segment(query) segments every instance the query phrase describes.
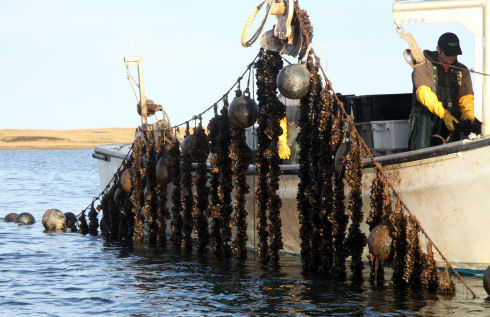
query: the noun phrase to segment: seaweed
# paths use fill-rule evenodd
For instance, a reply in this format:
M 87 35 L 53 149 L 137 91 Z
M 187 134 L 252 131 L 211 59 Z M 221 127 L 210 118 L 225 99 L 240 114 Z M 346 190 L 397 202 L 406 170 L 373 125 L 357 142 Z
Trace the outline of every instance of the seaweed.
M 230 156 L 230 149 L 232 137 L 231 132 L 230 122 L 228 118 L 228 109 L 229 105 L 227 96 L 225 95 L 223 99 L 224 106 L 221 111 L 221 118 L 219 146 L 218 154 L 219 178 L 218 196 L 222 204 L 219 212 L 221 221 L 223 245 L 223 253 L 225 257 L 230 257 L 232 253 L 231 242 L 232 236 L 231 227 L 232 229 L 231 220 L 233 211 L 232 200 L 233 181 L 232 178 L 232 160 Z
M 88 234 L 89 232 L 88 224 L 87 223 L 86 219 L 85 210 L 83 210 L 80 215 L 78 219 L 78 220 L 80 223 L 78 232 L 84 235 Z
M 416 225 L 413 220 L 407 217 L 406 222 L 406 235 L 407 251 L 405 255 L 405 269 L 403 277 L 404 281 L 409 285 L 413 287 L 420 287 L 422 284 L 421 278 L 422 272 L 422 254 L 420 241 L 419 236 L 419 231 Z
M 360 142 L 356 133 L 352 130 L 350 133 L 349 138 L 351 142 L 350 150 L 348 157 L 346 171 L 346 180 L 350 188 L 349 206 L 348 208 L 351 219 L 351 224 L 348 231 L 348 236 L 346 241 L 346 245 L 352 260 L 351 264 L 352 280 L 357 283 L 362 282 L 362 271 L 364 266 L 362 262 L 362 253 L 367 240 L 365 234 L 361 232 L 360 225 L 363 220 L 361 190 L 362 173 L 361 172 L 361 161 Z
M 258 234 L 259 238 L 258 249 L 258 255 L 263 263 L 271 261 L 276 264 L 279 259 L 279 250 L 283 248 L 281 227 L 280 210 L 282 203 L 277 191 L 279 187 L 280 159 L 277 151 L 278 139 L 282 132 L 279 122 L 285 115 L 285 107 L 277 98 L 276 78 L 283 65 L 281 56 L 276 52 L 266 51 L 256 63 L 257 95 L 259 111 L 258 120 L 259 125 L 258 132 L 258 146 L 256 166 L 259 180 L 256 194 L 258 203 Z
M 451 275 L 449 272 L 449 266 L 446 262 L 443 280 L 439 288 L 441 294 L 444 295 L 449 296 L 453 296 L 455 293 L 455 285 L 453 281 L 451 279 Z
M 324 167 L 320 165 L 321 156 L 320 147 L 316 146 L 311 146 L 309 153 L 311 157 L 311 186 L 310 190 L 311 200 L 311 256 L 310 271 L 317 271 L 322 263 L 322 250 L 325 246 L 326 239 L 322 239 L 323 233 L 323 220 L 322 213 L 324 213 L 324 205 L 322 195 L 323 187 Z M 308 93 L 308 107 L 310 110 L 310 119 L 312 122 L 311 134 L 309 136 L 309 141 L 312 145 L 321 143 L 322 126 L 320 124 L 321 118 L 320 118 L 322 91 L 321 79 L 318 73 L 318 68 L 314 63 L 310 55 L 307 61 L 307 67 L 311 74 L 310 89 Z M 330 257 L 325 254 L 326 258 Z
M 158 229 L 158 197 L 157 186 L 155 169 L 156 169 L 157 158 L 156 151 L 155 139 L 152 131 L 148 131 L 145 133 L 146 141 L 145 163 L 146 169 L 145 177 L 146 175 L 145 201 L 143 209 L 143 216 L 145 217 L 147 224 L 147 242 L 153 246 L 157 244 Z
M 182 196 L 183 218 L 183 225 L 182 229 L 183 235 L 183 248 L 188 251 L 192 249 L 192 233 L 194 222 L 193 215 L 193 211 L 194 201 L 192 189 L 192 163 L 190 157 L 187 155 L 183 155 L 182 170 Z M 189 123 L 187 121 L 187 125 L 185 135 L 188 136 L 190 135 L 189 127 Z
M 275 94 L 275 89 L 271 90 L 271 84 L 275 81 L 275 77 L 271 75 L 269 60 L 273 57 L 268 53 L 261 53 L 256 65 L 256 73 L 258 108 L 258 125 L 257 136 L 258 140 L 256 165 L 258 177 L 258 186 L 256 192 L 258 206 L 257 207 L 257 226 L 258 238 L 257 253 L 262 262 L 266 263 L 269 259 L 269 247 L 268 240 L 269 236 L 267 220 L 267 210 L 270 194 L 268 190 L 268 176 L 270 167 L 267 158 L 267 153 L 270 152 L 270 138 L 267 133 L 268 119 L 268 107 L 270 95 Z
M 405 269 L 407 265 L 405 255 L 407 252 L 408 245 L 407 242 L 407 217 L 403 213 L 400 201 L 396 199 L 394 212 L 390 216 L 390 222 L 393 227 L 392 235 L 393 239 L 393 255 L 392 259 L 393 267 L 393 272 L 392 281 L 395 286 L 400 288 L 406 286 L 407 284 L 404 278 Z
M 391 204 L 389 193 L 381 177 L 380 172 L 376 170 L 376 175 L 371 185 L 370 206 L 370 212 L 366 222 L 369 226 L 371 232 L 374 228 L 383 223 L 383 219 L 387 219 L 385 215 L 389 215 L 391 212 L 390 208 Z M 369 259 L 371 267 L 370 274 L 370 281 L 374 286 L 383 285 L 384 283 L 384 269 L 383 264 L 370 250 Z
M 340 174 L 335 176 L 334 183 L 334 209 L 333 213 L 334 223 L 334 260 L 332 272 L 335 277 L 339 280 L 346 280 L 346 269 L 345 264 L 348 253 L 345 247 L 345 237 L 349 218 L 346 213 L 345 198 L 344 172 L 341 168 Z M 335 117 L 335 121 L 333 126 L 333 130 L 331 142 L 334 152 L 336 153 L 342 143 L 345 134 L 344 127 L 344 121 L 341 113 L 338 108 Z M 344 164 L 343 159 L 338 164 L 343 165 Z
M 98 220 L 98 214 L 94 206 L 94 202 L 93 201 L 90 207 L 90 211 L 88 215 L 89 219 L 89 224 L 88 231 L 90 235 L 97 236 L 98 234 L 98 229 L 99 225 Z
M 209 189 L 207 185 L 207 170 L 206 163 L 207 155 L 203 155 L 199 157 L 195 179 L 194 181 L 196 190 L 194 197 L 195 204 L 194 205 L 194 229 L 197 241 L 198 251 L 202 253 L 206 252 L 209 241 L 208 219 L 209 213 L 208 205 L 209 203 Z M 200 122 L 198 127 L 193 130 L 197 140 L 195 146 L 201 149 L 204 148 L 208 148 L 208 139 Z
M 210 233 L 214 254 L 218 257 L 222 256 L 224 245 L 222 231 L 222 220 L 221 215 L 222 203 L 219 195 L 220 177 L 220 152 L 221 141 L 220 136 L 222 122 L 223 118 L 217 112 L 217 105 L 215 105 L 215 116 L 210 121 L 208 125 L 211 152 L 210 159 L 211 168 L 210 187 L 210 202 L 211 226 Z
M 155 221 L 156 227 L 156 243 L 161 247 L 166 247 L 167 243 L 166 234 L 166 229 L 167 225 L 166 220 L 170 217 L 169 212 L 167 207 L 168 185 L 160 180 L 157 183 L 155 187 L 155 193 L 157 197 L 156 206 L 156 217 Z M 161 159 L 165 160 L 165 165 L 169 167 L 171 163 L 171 159 L 167 153 L 171 150 L 172 144 L 166 144 L 166 136 L 168 133 L 166 129 L 161 131 L 158 140 L 158 144 L 156 148 L 156 157 L 160 159 L 154 161 L 157 162 Z
M 142 211 L 144 204 L 144 194 L 143 192 L 145 184 L 145 171 L 143 167 L 143 152 L 145 145 L 144 140 L 142 136 L 138 136 L 134 142 L 133 147 L 133 151 L 131 156 L 132 160 L 132 192 L 130 198 L 132 205 L 132 212 L 134 219 L 133 241 L 143 241 L 143 235 L 144 217 Z
M 439 288 L 439 272 L 437 264 L 434 258 L 433 251 L 433 245 L 431 241 L 427 241 L 427 254 L 424 255 L 424 270 L 422 276 L 422 282 L 423 286 L 431 292 L 436 292 Z
M 299 179 L 297 195 L 297 206 L 299 213 L 299 225 L 300 223 L 299 233 L 301 241 L 301 257 L 304 271 L 310 271 L 312 268 L 312 234 L 313 230 L 312 217 L 312 205 L 311 201 L 312 183 L 310 175 L 312 167 L 311 150 L 311 135 L 313 128 L 311 117 L 311 105 L 309 101 L 315 93 L 310 91 L 306 96 L 301 99 L 300 116 L 298 123 L 300 129 L 296 140 L 299 145 L 299 169 L 298 173 Z M 310 81 L 310 87 L 316 87 L 312 82 L 314 77 Z
M 232 128 L 231 132 L 232 140 L 230 151 L 230 156 L 232 160 L 232 174 L 235 191 L 235 215 L 233 221 L 236 228 L 236 234 L 232 246 L 233 252 L 236 258 L 241 260 L 246 259 L 247 254 L 246 250 L 247 234 L 246 235 L 247 225 L 246 219 L 247 215 L 247 211 L 245 207 L 245 197 L 249 190 L 246 180 L 246 175 L 248 168 L 248 162 L 245 158 L 245 152 L 247 148 L 245 141 L 245 132 L 243 128 Z
M 332 137 L 334 125 L 333 100 L 331 93 L 325 88 L 321 93 L 321 106 L 318 111 L 317 120 L 319 135 L 318 145 L 320 144 L 318 153 L 317 166 L 321 176 L 316 185 L 321 201 L 320 207 L 321 207 L 320 215 L 321 219 L 320 223 L 321 227 L 321 240 L 322 266 L 324 270 L 329 273 L 333 273 L 335 252 L 334 243 L 334 232 L 335 228 L 334 209 L 335 200 L 334 187 L 334 169 L 333 171 L 334 162 L 333 157 L 334 153 L 334 144 L 332 144 Z
M 171 238 L 172 244 L 174 249 L 178 249 L 182 247 L 183 236 L 182 229 L 183 231 L 182 204 L 182 187 L 181 189 L 182 179 L 181 168 L 180 163 L 181 159 L 180 144 L 176 137 L 172 142 L 171 148 L 169 152 L 170 168 L 172 171 L 172 183 L 174 187 L 171 195 L 172 207 L 171 212 L 172 210 L 171 228 L 172 234 Z

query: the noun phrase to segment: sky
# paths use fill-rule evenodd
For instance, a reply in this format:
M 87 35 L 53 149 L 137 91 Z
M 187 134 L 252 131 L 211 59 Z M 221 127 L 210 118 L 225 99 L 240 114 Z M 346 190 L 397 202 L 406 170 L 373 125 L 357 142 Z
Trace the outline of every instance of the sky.
M 210 106 L 228 90 L 257 54 L 260 47 L 259 40 L 251 48 L 243 48 L 239 42 L 245 22 L 259 0 L 226 1 L 222 0 L 205 1 L 131 0 L 86 0 L 82 1 L 52 0 L 0 0 L 0 55 L 2 59 L 0 70 L 0 129 L 73 129 L 123 127 L 137 127 L 141 122 L 136 110 L 136 100 L 128 80 L 123 57 L 142 56 L 146 95 L 163 106 L 173 124 L 184 122 Z M 364 1 L 299 0 L 301 8 L 307 10 L 314 29 L 313 42 L 336 92 L 359 95 L 412 92 L 411 67 L 404 61 L 402 51 L 409 46 L 396 33 L 392 18 L 392 0 Z M 471 69 L 473 65 L 473 35 L 458 24 L 408 25 L 404 30 L 412 33 L 421 48 L 435 50 L 439 36 L 446 31 L 455 32 L 460 38 L 463 54 L 459 60 Z M 262 11 L 251 28 L 252 33 L 263 16 Z M 276 19 L 270 19 L 264 30 L 271 29 Z M 137 70 L 133 68 L 131 72 L 134 77 Z

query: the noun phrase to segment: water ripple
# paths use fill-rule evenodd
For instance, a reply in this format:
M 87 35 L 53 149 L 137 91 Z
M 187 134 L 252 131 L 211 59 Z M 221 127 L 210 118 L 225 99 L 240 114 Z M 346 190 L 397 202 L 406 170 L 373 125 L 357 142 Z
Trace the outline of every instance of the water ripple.
M 148 247 L 133 247 L 126 244 L 108 242 L 101 238 L 71 233 L 43 233 L 41 218 L 46 209 L 53 208 L 78 214 L 99 191 L 97 164 L 89 151 L 0 151 L 0 218 L 9 212 L 31 211 L 37 221 L 33 226 L 24 226 L 0 221 L 0 316 L 157 316 L 161 315 L 180 316 L 248 316 L 252 315 L 271 316 L 283 315 L 290 316 L 323 315 L 336 316 L 355 315 L 378 316 L 445 315 L 449 313 L 454 315 L 477 316 L 490 311 L 490 300 L 480 299 L 486 297 L 480 279 L 472 278 L 466 279 L 482 298 L 474 300 L 467 297 L 461 285 L 457 285 L 459 294 L 453 299 L 410 290 L 400 291 L 391 287 L 373 288 L 366 282 L 360 286 L 348 282 L 338 283 L 321 274 L 302 274 L 300 257 L 282 255 L 279 269 L 264 267 L 254 261 L 252 252 L 246 262 L 239 262 L 231 259 L 217 260 L 212 256 L 204 257 L 193 254 L 179 254 Z

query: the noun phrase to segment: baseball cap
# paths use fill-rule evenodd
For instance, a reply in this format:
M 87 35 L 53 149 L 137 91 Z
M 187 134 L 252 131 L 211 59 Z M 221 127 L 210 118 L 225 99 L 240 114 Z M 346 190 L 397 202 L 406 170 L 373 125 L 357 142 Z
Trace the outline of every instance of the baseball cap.
M 459 38 L 453 33 L 448 32 L 441 35 L 438 41 L 438 45 L 445 55 L 450 56 L 452 56 L 461 55 L 462 53 L 459 42 Z

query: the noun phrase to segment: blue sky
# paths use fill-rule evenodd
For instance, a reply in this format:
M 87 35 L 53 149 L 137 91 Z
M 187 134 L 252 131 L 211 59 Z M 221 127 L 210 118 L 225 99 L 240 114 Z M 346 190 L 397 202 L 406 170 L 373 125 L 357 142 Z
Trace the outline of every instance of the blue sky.
M 124 56 L 142 56 L 147 96 L 163 106 L 169 115 L 172 124 L 181 123 L 212 104 L 232 85 L 259 50 L 258 41 L 250 48 L 242 48 L 240 38 L 245 21 L 259 0 L 227 1 L 107 0 L 64 1 L 58 0 L 0 0 L 0 54 L 2 61 L 0 76 L 0 129 L 57 129 L 135 127 L 141 122 L 135 110 L 136 101 L 126 76 L 126 69 L 123 62 Z M 337 92 L 356 95 L 411 92 L 411 68 L 404 61 L 402 51 L 409 46 L 396 34 L 392 19 L 392 0 L 374 1 L 356 0 L 348 1 L 302 0 L 299 5 L 308 11 L 314 28 L 314 43 Z M 464 55 L 459 60 L 469 67 L 473 67 L 473 36 L 458 24 L 405 26 L 405 30 L 412 33 L 422 48 L 434 50 L 440 34 L 451 30 L 459 35 Z M 275 19 L 270 19 L 266 30 L 271 29 Z M 259 21 L 252 26 L 253 31 Z

